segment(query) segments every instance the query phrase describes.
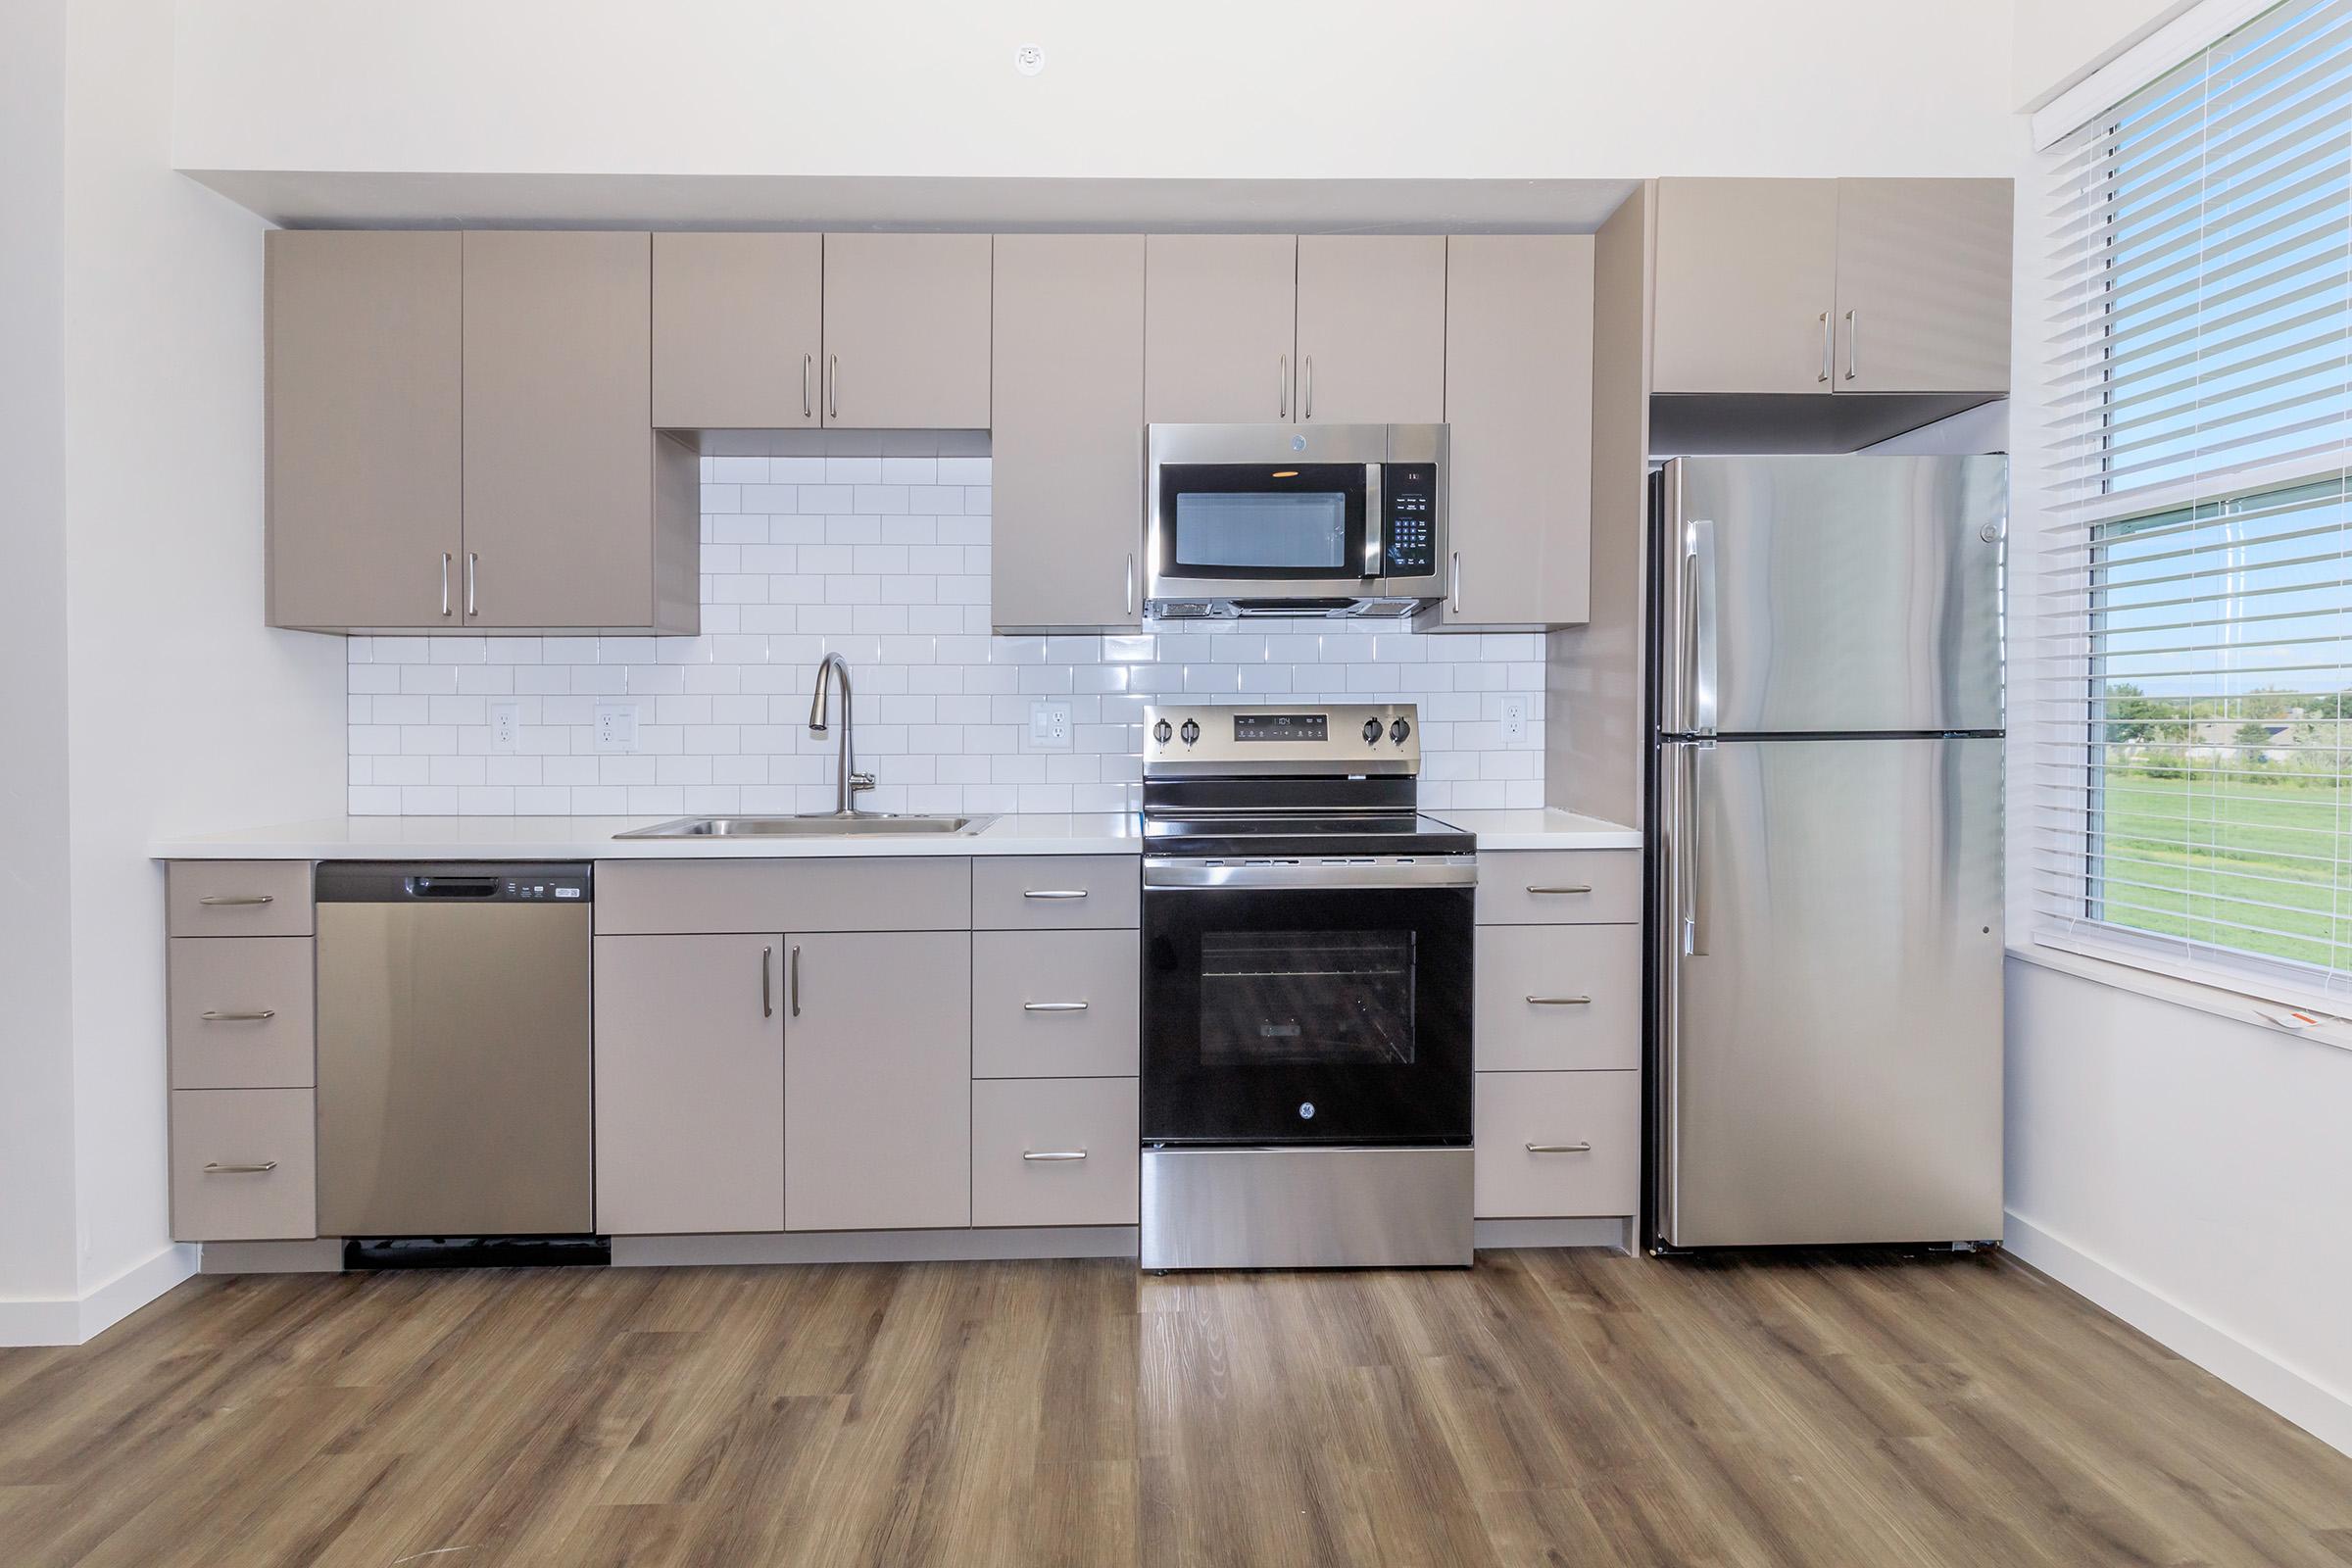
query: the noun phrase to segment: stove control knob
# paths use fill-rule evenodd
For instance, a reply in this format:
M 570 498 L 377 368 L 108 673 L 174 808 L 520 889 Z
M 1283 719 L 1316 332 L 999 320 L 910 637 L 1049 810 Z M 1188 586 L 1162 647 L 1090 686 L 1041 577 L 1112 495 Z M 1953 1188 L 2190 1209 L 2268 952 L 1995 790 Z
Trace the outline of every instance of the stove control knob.
M 1400 717 L 1394 720 L 1390 726 L 1389 733 L 1393 743 L 1401 746 L 1410 733 L 1411 727 L 1407 720 Z
M 1155 742 L 1164 745 L 1169 741 L 1173 733 L 1171 725 L 1165 718 L 1160 718 L 1153 727 L 1152 735 Z
M 1188 718 L 1181 727 L 1180 735 L 1185 745 L 1189 747 L 1197 742 L 1200 734 L 1200 729 L 1196 721 Z
M 1377 745 L 1383 733 L 1383 726 L 1377 718 L 1369 718 L 1364 723 L 1362 732 L 1366 745 Z

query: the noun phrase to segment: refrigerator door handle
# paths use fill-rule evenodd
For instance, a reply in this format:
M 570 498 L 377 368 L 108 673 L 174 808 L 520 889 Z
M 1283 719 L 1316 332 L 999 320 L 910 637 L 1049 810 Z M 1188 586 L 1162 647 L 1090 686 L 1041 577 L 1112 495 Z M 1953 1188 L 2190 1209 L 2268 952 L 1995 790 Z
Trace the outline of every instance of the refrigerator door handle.
M 1700 896 L 1701 863 L 1699 818 L 1704 767 L 1715 746 L 1710 741 L 1686 743 L 1682 748 L 1688 775 L 1678 805 L 1680 815 L 1676 862 L 1679 874 L 1678 904 L 1681 926 L 1681 952 L 1685 957 L 1707 956 Z
M 1690 731 L 1702 736 L 1714 734 L 1717 726 L 1717 659 L 1715 524 L 1711 518 L 1691 518 L 1686 525 L 1686 567 L 1690 583 L 1685 600 L 1691 646 L 1689 709 Z

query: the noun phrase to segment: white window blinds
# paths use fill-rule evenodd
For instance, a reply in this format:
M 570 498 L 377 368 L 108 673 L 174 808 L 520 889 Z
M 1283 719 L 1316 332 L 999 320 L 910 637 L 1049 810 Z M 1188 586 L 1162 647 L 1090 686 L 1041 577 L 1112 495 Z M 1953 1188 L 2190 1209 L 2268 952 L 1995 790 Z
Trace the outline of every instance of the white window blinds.
M 2041 938 L 2288 999 L 2352 997 L 2352 768 L 2347 768 L 2345 704 L 2352 701 L 2352 520 L 2344 469 L 2352 427 L 2352 0 L 2293 0 L 2259 15 L 2053 151 L 2050 349 L 2040 419 L 2050 480 L 2031 632 L 2037 660 L 2025 807 Z

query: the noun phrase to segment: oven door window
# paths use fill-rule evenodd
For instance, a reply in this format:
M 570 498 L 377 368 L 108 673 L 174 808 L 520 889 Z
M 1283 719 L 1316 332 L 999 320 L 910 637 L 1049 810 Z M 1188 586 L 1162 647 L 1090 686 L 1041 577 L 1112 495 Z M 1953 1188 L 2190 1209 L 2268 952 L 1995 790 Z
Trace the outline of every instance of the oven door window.
M 1206 579 L 1323 580 L 1361 577 L 1364 548 L 1366 472 L 1364 465 L 1304 464 L 1292 467 L 1234 465 L 1167 465 L 1160 469 L 1162 530 L 1160 570 L 1164 576 Z
M 1408 1066 L 1415 1060 L 1414 936 L 1410 931 L 1211 931 L 1201 936 L 1199 1061 L 1205 1068 L 1359 1064 Z

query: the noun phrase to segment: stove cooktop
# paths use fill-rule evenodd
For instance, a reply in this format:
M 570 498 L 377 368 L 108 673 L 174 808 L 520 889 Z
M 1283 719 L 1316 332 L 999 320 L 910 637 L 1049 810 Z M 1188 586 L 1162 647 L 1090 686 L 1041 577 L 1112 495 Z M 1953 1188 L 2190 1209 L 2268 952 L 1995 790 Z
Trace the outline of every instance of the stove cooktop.
M 1277 858 L 1465 855 L 1475 852 L 1475 835 L 1419 812 L 1375 814 L 1288 812 L 1257 815 L 1146 815 L 1143 827 L 1146 855 L 1191 858 Z

